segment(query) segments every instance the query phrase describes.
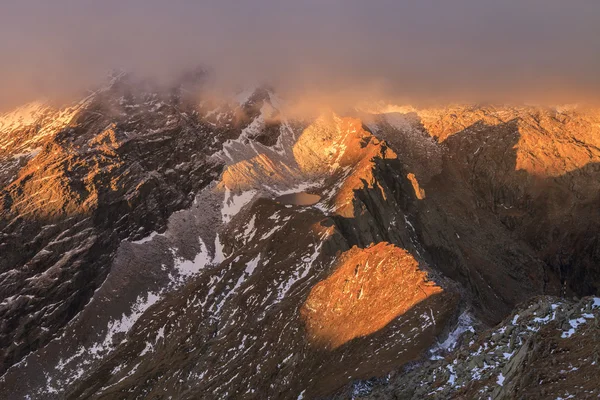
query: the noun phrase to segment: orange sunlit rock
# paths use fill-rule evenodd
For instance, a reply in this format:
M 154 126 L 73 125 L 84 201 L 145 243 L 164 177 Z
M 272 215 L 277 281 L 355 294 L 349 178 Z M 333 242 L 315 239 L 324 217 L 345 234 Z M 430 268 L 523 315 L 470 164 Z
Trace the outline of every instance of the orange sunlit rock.
M 241 161 L 227 167 L 223 173 L 222 184 L 229 189 L 237 192 L 242 191 L 259 188 L 266 184 L 274 185 L 278 184 L 285 185 L 286 183 L 295 179 L 301 179 L 300 173 L 279 160 L 274 160 L 265 154 L 260 154 L 250 159 Z
M 354 191 L 365 187 L 372 188 L 379 185 L 373 175 L 374 162 L 375 158 L 384 159 L 396 159 L 396 154 L 383 143 L 371 136 L 372 139 L 366 144 L 366 148 L 362 149 L 362 157 L 353 167 L 352 172 L 344 181 L 334 198 L 336 214 L 346 217 L 354 217 L 354 207 L 352 201 L 354 197 Z
M 351 118 L 341 118 L 332 114 L 326 114 L 319 118 L 303 131 L 293 148 L 294 157 L 302 172 L 309 175 L 322 175 L 327 174 L 338 167 L 344 167 L 356 163 L 362 156 L 360 141 L 367 139 L 372 135 L 362 129 L 362 123 L 359 119 Z
M 373 175 L 374 159 L 394 159 L 398 156 L 384 143 L 363 129 L 362 123 L 359 119 L 351 118 L 340 118 L 334 115 L 329 117 L 322 117 L 314 124 L 305 130 L 294 147 L 294 154 L 296 161 L 305 172 L 320 173 L 332 172 L 336 169 L 344 171 L 350 167 L 349 173 L 344 178 L 333 199 L 333 208 L 336 214 L 345 217 L 354 217 L 354 191 L 365 187 L 372 188 L 378 185 Z M 324 136 L 320 136 L 324 131 L 328 133 Z
M 541 177 L 556 177 L 582 168 L 588 164 L 600 162 L 600 124 L 594 127 L 586 124 L 573 124 L 569 129 L 570 135 L 566 136 L 564 132 L 565 127 L 557 124 L 545 115 L 539 122 L 545 127 L 541 134 L 538 126 L 534 127 L 524 122 L 519 123 L 520 138 L 516 146 L 516 163 L 515 170 L 526 170 L 529 174 Z
M 124 163 L 117 151 L 121 144 L 116 137 L 114 124 L 112 124 L 87 143 L 88 149 L 95 154 L 87 160 L 73 160 L 73 156 L 76 152 L 75 148 L 56 145 L 47 147 L 21 169 L 18 177 L 5 190 L 11 197 L 10 207 L 12 212 L 17 213 L 26 218 L 55 218 L 61 215 L 83 215 L 88 214 L 98 206 L 98 193 L 101 187 L 108 187 L 112 190 L 118 190 L 121 186 L 121 176 L 116 176 L 105 182 L 103 177 L 112 171 L 121 167 Z M 77 170 L 85 170 L 86 174 L 82 178 L 83 188 L 73 186 L 73 180 L 70 175 Z
M 600 162 L 600 114 L 597 110 L 581 109 L 565 107 L 546 108 L 514 107 L 479 107 L 463 105 L 453 105 L 442 108 L 399 110 L 390 109 L 385 112 L 414 112 L 426 132 L 441 142 L 456 134 L 477 124 L 485 126 L 496 126 L 516 121 L 519 138 L 516 147 L 516 163 L 515 170 L 522 170 L 539 177 L 556 177 L 581 168 L 588 164 Z
M 260 148 L 264 152 L 233 163 L 224 170 L 220 187 L 237 192 L 264 187 L 284 187 L 292 182 L 307 181 L 338 175 L 351 168 L 351 173 L 344 179 L 340 179 L 342 183 L 333 200 L 335 212 L 339 215 L 350 217 L 354 214 L 352 202 L 353 190 L 363 188 L 365 181 L 369 187 L 376 185 L 372 171 L 375 158 L 386 159 L 393 159 L 398 156 L 385 144 L 363 129 L 362 123 L 359 119 L 346 117 L 342 118 L 332 114 L 325 114 L 309 125 L 301 134 L 292 148 L 293 161 L 273 152 L 265 153 L 267 148 Z M 261 145 L 255 145 L 258 149 Z
M 336 269 L 331 276 L 314 286 L 300 312 L 305 322 L 309 339 L 312 343 L 329 348 L 335 348 L 355 338 L 372 334 L 382 329 L 393 320 L 432 295 L 441 293 L 442 289 L 427 278 L 427 274 L 419 268 L 418 262 L 407 251 L 387 243 L 381 243 L 365 249 L 354 247 L 341 255 Z
M 407 176 L 413 187 L 415 194 L 416 197 L 420 200 L 424 199 L 425 197 L 425 193 L 424 189 L 421 188 L 418 181 L 416 177 L 413 173 L 409 173 Z

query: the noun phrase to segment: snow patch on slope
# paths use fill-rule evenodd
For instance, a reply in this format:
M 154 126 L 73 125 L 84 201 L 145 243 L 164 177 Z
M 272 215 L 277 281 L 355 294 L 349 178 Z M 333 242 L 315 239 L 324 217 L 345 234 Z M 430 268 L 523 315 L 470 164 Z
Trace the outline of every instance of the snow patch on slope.
M 253 200 L 257 193 L 256 191 L 252 190 L 246 191 L 236 195 L 227 188 L 225 188 L 225 192 L 224 199 L 221 211 L 222 215 L 222 220 L 224 224 L 228 223 L 242 208 Z

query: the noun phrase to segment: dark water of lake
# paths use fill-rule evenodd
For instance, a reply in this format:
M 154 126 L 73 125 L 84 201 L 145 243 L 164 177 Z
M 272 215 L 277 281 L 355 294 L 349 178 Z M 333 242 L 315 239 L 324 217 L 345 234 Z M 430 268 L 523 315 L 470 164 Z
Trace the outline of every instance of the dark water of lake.
M 313 205 L 319 202 L 321 198 L 320 196 L 303 192 L 299 192 L 293 193 L 283 195 L 276 198 L 274 200 L 282 204 L 287 204 L 299 206 L 306 206 Z

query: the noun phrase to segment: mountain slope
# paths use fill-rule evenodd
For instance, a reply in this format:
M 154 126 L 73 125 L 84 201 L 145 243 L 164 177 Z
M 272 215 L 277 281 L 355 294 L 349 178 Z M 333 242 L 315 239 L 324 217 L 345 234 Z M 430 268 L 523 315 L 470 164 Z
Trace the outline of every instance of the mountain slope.
M 3 137 L 21 138 L 33 135 L 34 140 L 4 148 L 0 156 L 7 164 L 19 159 L 20 169 L 4 169 L 0 219 L 2 258 L 0 262 L 3 301 L 0 310 L 2 317 L 2 371 L 31 351 L 44 344 L 88 302 L 93 292 L 105 279 L 119 242 L 126 238 L 141 238 L 151 231 L 163 229 L 171 212 L 191 205 L 196 191 L 210 183 L 221 172 L 221 165 L 208 157 L 220 148 L 220 143 L 239 134 L 244 127 L 216 129 L 196 111 L 178 97 L 172 97 L 139 85 L 126 76 L 120 76 L 76 106 L 57 113 L 68 117 L 47 116 L 48 110 L 31 125 L 4 132 Z M 24 144 L 36 148 L 23 156 Z
M 390 379 L 385 386 L 376 387 L 369 395 L 355 397 L 369 399 L 420 399 L 424 398 L 439 399 L 455 398 L 476 399 L 500 399 L 597 398 L 600 392 L 596 379 L 600 370 L 598 362 L 598 324 L 600 308 L 600 298 L 594 297 L 573 301 L 549 297 L 539 297 L 520 307 L 493 329 L 464 341 L 464 346 L 444 359 L 427 363 L 420 369 L 397 375 Z

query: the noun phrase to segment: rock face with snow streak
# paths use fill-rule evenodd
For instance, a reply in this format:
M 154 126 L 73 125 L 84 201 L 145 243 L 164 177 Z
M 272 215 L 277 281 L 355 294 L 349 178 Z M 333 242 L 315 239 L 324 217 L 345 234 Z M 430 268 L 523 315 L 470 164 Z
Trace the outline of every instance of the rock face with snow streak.
M 2 271 L 2 345 L 6 372 L 0 379 L 0 397 L 12 398 L 317 398 L 416 363 L 450 331 L 453 338 L 466 329 L 452 329 L 458 316 L 470 315 L 477 329 L 501 321 L 520 303 L 538 294 L 589 294 L 597 289 L 598 243 L 593 234 L 598 228 L 597 144 L 597 114 L 591 111 L 470 107 L 427 110 L 405 109 L 359 111 L 350 117 L 327 113 L 311 121 L 287 119 L 278 97 L 263 87 L 245 94 L 238 104 L 190 97 L 187 84 L 201 89 L 202 73 L 185 77 L 179 86 L 167 91 L 122 76 L 70 110 L 23 109 L 6 118 L 6 138 L 28 132 L 24 140 L 3 139 L 2 168 Z M 282 195 L 299 192 L 311 193 L 320 200 L 304 206 L 284 203 Z M 51 112 L 65 114 L 50 128 L 44 128 Z M 567 218 L 573 212 L 585 222 Z M 535 154 L 536 143 L 546 150 Z

